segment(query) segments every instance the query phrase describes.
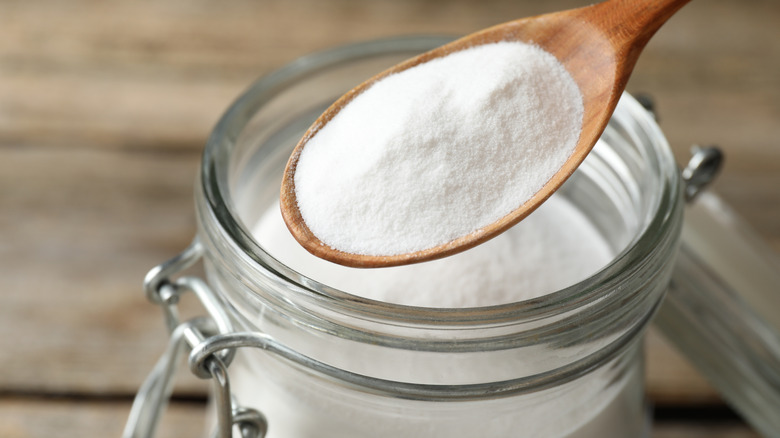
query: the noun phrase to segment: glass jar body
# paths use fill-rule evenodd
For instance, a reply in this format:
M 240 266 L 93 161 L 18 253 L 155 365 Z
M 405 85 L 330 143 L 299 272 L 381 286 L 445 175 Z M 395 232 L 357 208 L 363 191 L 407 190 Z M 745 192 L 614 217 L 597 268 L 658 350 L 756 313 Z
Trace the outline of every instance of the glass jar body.
M 391 394 L 377 394 L 349 386 L 311 373 L 299 367 L 293 367 L 271 354 L 253 351 L 238 357 L 231 368 L 234 392 L 242 404 L 258 409 L 269 419 L 269 437 L 381 437 L 420 436 L 436 438 L 464 437 L 504 437 L 511 436 L 534 437 L 600 438 L 605 436 L 628 437 L 644 437 L 649 427 L 644 394 L 641 343 L 637 342 L 620 355 L 585 376 L 541 390 L 504 397 L 484 397 L 462 401 L 400 398 Z
M 347 47 L 306 58 L 261 80 L 234 104 L 214 131 L 204 155 L 203 171 L 196 195 L 199 229 L 209 280 L 231 310 L 237 328 L 265 333 L 304 360 L 294 362 L 267 351 L 240 352 L 231 370 L 234 392 L 241 403 L 258 408 L 268 416 L 270 437 L 351 436 L 536 436 L 543 437 L 640 436 L 644 427 L 641 334 L 661 300 L 669 277 L 679 234 L 681 210 L 677 172 L 665 141 L 649 115 L 632 99 L 625 98 L 593 154 L 557 194 L 573 204 L 597 227 L 616 255 L 609 265 L 584 281 L 537 299 L 484 308 L 450 309 L 417 308 L 376 302 L 334 289 L 279 263 L 249 231 L 262 213 L 274 205 L 284 164 L 299 136 L 329 103 L 366 77 L 416 53 L 443 43 L 441 39 L 420 38 L 385 41 Z

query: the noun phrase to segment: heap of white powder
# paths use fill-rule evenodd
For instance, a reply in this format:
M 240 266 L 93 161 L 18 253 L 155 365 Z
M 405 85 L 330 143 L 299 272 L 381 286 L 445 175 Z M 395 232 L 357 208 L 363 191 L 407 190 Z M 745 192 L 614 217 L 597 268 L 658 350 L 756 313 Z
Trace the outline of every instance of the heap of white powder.
M 564 197 L 555 194 L 537 210 L 517 225 L 492 240 L 461 253 L 434 261 L 412 265 L 368 270 L 344 267 L 318 258 L 310 254 L 296 242 L 284 224 L 278 205 L 271 206 L 259 220 L 253 231 L 255 238 L 266 251 L 283 263 L 310 278 L 352 294 L 379 301 L 412 306 L 444 308 L 461 308 L 500 305 L 540 297 L 577 283 L 594 274 L 612 259 L 613 251 L 601 234 L 584 214 Z
M 571 76 L 552 55 L 535 46 L 517 42 L 502 42 L 474 47 L 439 58 L 382 79 L 360 94 L 309 140 L 300 157 L 294 179 L 299 210 L 309 229 L 325 244 L 348 253 L 373 255 L 396 255 L 430 248 L 473 233 L 510 213 L 530 198 L 557 172 L 573 152 L 581 130 L 583 112 L 582 97 Z

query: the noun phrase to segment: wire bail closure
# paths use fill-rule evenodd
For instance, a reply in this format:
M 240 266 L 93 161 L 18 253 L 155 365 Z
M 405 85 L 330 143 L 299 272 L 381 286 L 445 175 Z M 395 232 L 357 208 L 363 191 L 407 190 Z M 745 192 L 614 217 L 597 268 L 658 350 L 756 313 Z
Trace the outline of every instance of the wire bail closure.
M 203 255 L 203 249 L 197 237 L 182 253 L 150 270 L 144 281 L 144 289 L 149 300 L 161 307 L 170 337 L 167 347 L 136 395 L 123 434 L 123 438 L 154 438 L 162 414 L 169 402 L 177 367 L 184 352 L 209 350 L 208 354 L 190 355 L 189 364 L 193 373 L 200 378 L 212 380 L 214 401 L 217 423 L 212 437 L 231 438 L 234 425 L 238 428 L 242 438 L 264 438 L 268 428 L 266 418 L 256 410 L 239 406 L 232 396 L 227 369 L 235 354 L 235 348 L 210 349 L 209 345 L 216 335 L 233 333 L 233 326 L 220 299 L 201 279 L 193 277 L 181 277 L 175 280 L 170 278 L 194 264 Z M 207 312 L 208 316 L 200 316 L 181 322 L 178 307 L 179 298 L 186 292 L 193 292 Z
M 691 149 L 691 157 L 686 167 L 682 169 L 681 174 L 682 178 L 685 183 L 684 188 L 685 201 L 692 202 L 698 194 L 702 191 L 715 179 L 723 165 L 724 155 L 720 148 L 714 145 L 706 146 L 693 145 Z

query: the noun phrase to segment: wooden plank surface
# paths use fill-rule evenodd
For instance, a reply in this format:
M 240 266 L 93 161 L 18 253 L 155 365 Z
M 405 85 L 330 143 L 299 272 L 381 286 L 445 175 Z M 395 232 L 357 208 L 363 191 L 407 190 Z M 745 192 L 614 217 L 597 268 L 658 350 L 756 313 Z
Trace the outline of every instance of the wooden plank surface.
M 68 402 L 53 400 L 12 400 L 0 400 L 0 436 L 7 438 L 50 438 L 117 437 L 121 435 L 129 408 L 129 404 L 115 401 L 105 402 L 90 401 Z M 758 438 L 758 434 L 746 428 L 739 421 L 729 420 L 706 423 L 695 423 L 677 420 L 661 421 L 655 424 L 652 433 L 652 438 Z M 162 420 L 158 436 L 162 438 L 203 437 L 205 403 L 187 403 L 173 403 L 166 412 Z
M 255 78 L 309 52 L 339 44 L 400 34 L 463 34 L 513 18 L 584 5 L 587 1 L 461 0 L 344 0 L 192 1 L 0 0 L 0 360 L 5 365 L 0 377 L 0 436 L 69 436 L 117 435 L 127 411 L 129 400 L 165 345 L 160 313 L 144 299 L 140 285 L 146 270 L 184 248 L 194 233 L 192 189 L 203 143 L 222 111 Z M 720 143 L 729 161 L 715 188 L 775 250 L 780 251 L 780 30 L 780 2 L 769 0 L 742 1 L 710 0 L 690 3 L 663 28 L 647 48 L 627 89 L 656 97 L 661 124 L 681 163 L 691 143 Z M 665 406 L 719 406 L 722 402 L 711 386 L 657 335 L 648 337 L 648 395 L 657 404 Z M 656 436 L 755 436 L 737 422 L 722 429 L 696 419 L 663 425 Z M 179 394 L 204 396 L 203 383 L 187 377 L 178 386 Z M 198 417 L 199 408 L 185 403 L 175 415 L 194 433 L 188 419 Z

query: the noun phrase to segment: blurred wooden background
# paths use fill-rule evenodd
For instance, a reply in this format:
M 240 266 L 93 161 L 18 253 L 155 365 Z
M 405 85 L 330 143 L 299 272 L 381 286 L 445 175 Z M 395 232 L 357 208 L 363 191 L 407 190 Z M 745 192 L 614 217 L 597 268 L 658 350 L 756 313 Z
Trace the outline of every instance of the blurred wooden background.
M 464 34 L 514 18 L 585 5 L 586 1 L 474 0 L 235 0 L 219 2 L 201 0 L 111 1 L 0 0 L 0 365 L 0 436 L 9 438 L 119 436 L 134 393 L 164 347 L 166 339 L 159 310 L 146 302 L 140 286 L 146 270 L 183 249 L 194 234 L 192 188 L 205 138 L 222 112 L 254 79 L 306 53 L 344 43 L 402 34 Z M 711 0 L 691 2 L 649 44 L 627 89 L 632 92 L 646 92 L 655 97 L 662 126 L 680 161 L 686 161 L 691 143 L 719 143 L 727 154 L 728 162 L 715 188 L 776 250 L 780 251 L 780 6 L 777 0 Z M 658 336 L 651 334 L 648 343 L 648 394 L 656 408 L 653 437 L 752 437 L 756 434 L 729 410 L 706 382 Z M 191 377 L 182 379 L 161 435 L 169 437 L 199 436 L 206 392 L 204 384 Z

